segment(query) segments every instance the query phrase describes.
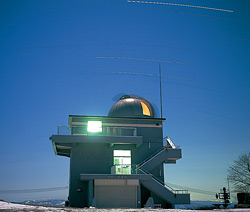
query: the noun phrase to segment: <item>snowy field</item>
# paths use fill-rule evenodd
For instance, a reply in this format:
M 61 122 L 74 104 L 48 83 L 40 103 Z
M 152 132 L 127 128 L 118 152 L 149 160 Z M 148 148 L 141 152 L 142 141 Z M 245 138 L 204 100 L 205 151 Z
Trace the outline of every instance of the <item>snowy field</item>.
M 215 211 L 213 212 L 219 211 L 217 212 L 223 211 L 228 212 L 232 211 L 233 212 L 245 212 L 249 211 L 250 212 L 250 209 L 224 209 L 204 210 L 193 210 L 173 209 L 97 209 L 93 208 L 89 209 L 66 208 L 62 207 L 56 207 L 38 206 L 34 206 L 21 204 L 7 203 L 9 202 L 0 201 L 0 211 L 27 211 L 46 211 L 65 212 L 69 211 L 90 212 L 110 212 L 108 211 L 115 212 L 146 212 L 150 211 L 159 212 L 196 212 L 194 211 L 200 212 L 205 211 L 203 212 Z

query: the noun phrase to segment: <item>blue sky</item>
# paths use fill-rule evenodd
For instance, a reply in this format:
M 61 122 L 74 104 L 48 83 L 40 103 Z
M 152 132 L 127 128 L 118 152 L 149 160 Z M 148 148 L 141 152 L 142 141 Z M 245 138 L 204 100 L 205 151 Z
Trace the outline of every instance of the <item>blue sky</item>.
M 165 172 L 167 182 L 188 187 L 217 192 L 226 184 L 227 168 L 240 154 L 250 151 L 250 100 L 249 96 L 250 90 L 250 4 L 248 0 L 209 0 L 157 1 L 164 3 L 178 3 L 230 10 L 234 12 L 227 12 L 218 10 L 156 4 L 132 3 L 125 0 L 51 0 L 24 0 L 1 0 L 0 5 L 0 71 L 1 119 L 0 190 L 59 187 L 68 185 L 69 167 L 69 159 L 54 155 L 52 145 L 48 138 L 56 133 L 57 125 L 68 125 L 68 115 L 107 115 L 110 108 L 115 103 L 111 98 L 120 93 L 134 94 L 144 97 L 159 107 L 159 79 L 155 76 L 123 74 L 113 72 L 131 72 L 151 74 L 157 74 L 159 63 L 152 60 L 171 61 L 175 62 L 161 62 L 162 74 L 186 79 L 164 77 L 162 82 L 163 92 L 163 116 L 167 118 L 164 125 L 164 136 L 169 136 L 176 144 L 181 146 L 183 153 L 183 159 L 179 160 L 176 165 L 167 165 Z M 43 193 L 11 194 L 0 192 L 0 199 L 15 201 L 26 199 L 67 198 L 67 190 Z M 213 196 L 191 193 L 192 200 L 211 200 Z M 128 59 L 121 58 L 151 59 L 150 60 Z

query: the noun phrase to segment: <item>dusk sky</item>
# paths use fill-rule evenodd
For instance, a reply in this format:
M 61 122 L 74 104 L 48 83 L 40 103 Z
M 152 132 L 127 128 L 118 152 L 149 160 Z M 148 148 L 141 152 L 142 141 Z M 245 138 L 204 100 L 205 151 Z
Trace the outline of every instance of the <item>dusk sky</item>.
M 57 132 L 57 125 L 68 125 L 68 115 L 85 115 L 106 116 L 115 102 L 113 97 L 119 94 L 132 94 L 140 96 L 150 101 L 160 109 L 158 66 L 160 62 L 162 73 L 163 115 L 166 119 L 164 123 L 164 136 L 169 136 L 175 144 L 182 148 L 182 158 L 174 165 L 165 165 L 165 179 L 167 183 L 207 191 L 218 192 L 223 186 L 227 186 L 227 169 L 240 154 L 250 152 L 250 0 L 159 0 L 158 3 L 134 2 L 122 0 L 0 0 L 0 107 L 1 113 L 0 198 L 9 201 L 17 201 L 33 199 L 67 198 L 68 189 L 49 192 L 17 193 L 9 193 L 5 190 L 20 190 L 65 187 L 69 182 L 69 158 L 55 155 L 49 137 Z M 191 200 L 213 200 L 214 196 L 191 192 Z

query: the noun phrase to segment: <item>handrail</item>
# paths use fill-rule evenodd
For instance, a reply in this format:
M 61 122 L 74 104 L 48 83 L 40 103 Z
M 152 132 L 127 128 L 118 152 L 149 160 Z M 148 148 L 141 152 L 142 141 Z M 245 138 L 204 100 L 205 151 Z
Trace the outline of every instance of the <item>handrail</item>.
M 134 164 L 114 164 L 111 168 L 111 174 L 137 174 L 137 170 L 136 166 L 138 165 Z M 119 168 L 121 169 L 119 171 L 116 169 Z M 119 173 L 117 173 L 117 170 L 118 172 L 121 172 Z
M 101 131 L 99 135 L 119 136 L 137 136 L 137 128 L 133 127 L 124 127 L 118 126 L 120 127 L 114 126 L 103 126 L 102 129 L 102 133 Z M 65 135 L 69 134 L 74 135 L 88 135 L 87 126 L 88 125 L 75 125 L 71 126 L 67 125 L 58 125 L 57 128 L 57 135 Z M 63 131 L 67 128 L 67 132 Z
M 151 155 L 139 164 L 138 163 L 138 168 L 142 167 L 144 165 L 151 160 L 156 156 L 166 149 L 165 145 L 163 148 L 156 152 Z
M 146 174 L 151 174 L 153 179 L 159 183 L 160 184 L 167 187 L 174 193 L 175 190 L 171 187 L 159 179 L 149 172 L 144 169 L 138 169 L 141 171 L 145 173 Z
M 58 125 L 57 128 L 57 135 L 61 134 L 60 133 L 60 128 L 64 127 L 64 128 L 68 127 L 69 129 L 69 125 Z
M 140 168 L 139 170 L 145 174 L 151 174 L 154 181 L 161 185 L 167 187 L 170 191 L 171 189 L 171 192 L 175 194 L 179 194 L 181 193 L 183 194 L 188 193 L 188 190 L 176 190 L 171 187 L 167 184 L 156 177 L 152 174 L 145 170 Z

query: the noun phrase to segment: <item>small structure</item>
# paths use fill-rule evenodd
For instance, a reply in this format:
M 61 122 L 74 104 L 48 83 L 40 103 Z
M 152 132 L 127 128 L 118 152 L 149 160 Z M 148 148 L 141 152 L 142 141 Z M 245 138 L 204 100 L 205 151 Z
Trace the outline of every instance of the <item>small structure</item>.
M 234 206 L 237 208 L 250 208 L 250 193 L 237 193 L 238 204 Z
M 225 202 L 221 203 L 216 203 L 212 205 L 216 206 L 218 209 L 221 205 L 225 208 L 229 207 L 227 206 L 231 204 L 229 200 L 230 198 L 230 193 L 228 192 L 227 191 L 225 187 L 223 187 L 223 190 L 222 188 L 219 194 L 216 194 L 216 198 L 219 199 L 223 200 Z
M 165 119 L 157 117 L 155 109 L 150 102 L 145 99 L 130 95 L 124 95 L 119 100 L 110 110 L 108 116 L 92 116 L 70 115 L 68 128 L 70 129 L 70 135 L 62 135 L 59 128 L 58 134 L 50 137 L 56 155 L 66 156 L 70 158 L 69 207 L 76 207 L 118 208 L 132 208 L 151 207 L 174 208 L 176 204 L 190 204 L 190 195 L 188 191 L 178 190 L 173 190 L 164 183 L 164 164 L 175 164 L 177 160 L 181 158 L 181 149 L 176 147 L 168 136 L 165 140 L 166 145 L 163 147 L 163 131 L 162 124 Z

